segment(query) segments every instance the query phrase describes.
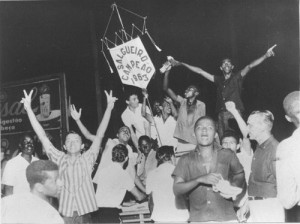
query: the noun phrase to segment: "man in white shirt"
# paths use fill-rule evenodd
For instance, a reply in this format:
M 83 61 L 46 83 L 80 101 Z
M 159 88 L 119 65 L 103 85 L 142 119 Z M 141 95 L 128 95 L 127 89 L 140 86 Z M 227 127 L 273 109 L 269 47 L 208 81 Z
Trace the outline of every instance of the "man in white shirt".
M 127 94 L 126 101 L 127 107 L 124 111 L 121 116 L 123 122 L 126 126 L 130 128 L 132 140 L 136 148 L 138 148 L 138 140 L 140 136 L 145 135 L 150 136 L 150 125 L 148 121 L 143 117 L 141 112 L 142 108 L 142 104 L 139 103 L 138 95 L 135 93 L 131 92 Z M 149 108 L 145 108 L 148 112 L 149 114 Z
M 96 193 L 96 201 L 99 208 L 95 222 L 96 221 L 102 223 L 120 223 L 119 215 L 121 202 L 123 201 L 126 191 L 130 191 L 139 202 L 144 199 L 146 195 L 141 192 L 135 187 L 134 182 L 128 173 L 122 168 L 128 159 L 128 151 L 125 145 L 119 144 L 113 148 L 112 153 L 112 159 L 113 163 L 103 169 L 99 173 L 98 180 L 99 180 Z
M 163 146 L 158 149 L 156 156 L 158 163 L 158 167 L 150 172 L 147 178 L 146 183 L 146 193 L 152 195 L 154 206 L 151 218 L 153 220 L 156 222 L 168 222 L 166 223 L 175 222 L 185 222 L 188 220 L 189 216 L 188 210 L 184 206 L 181 208 L 175 203 L 180 201 L 178 199 L 177 201 L 173 192 L 173 181 L 172 174 L 175 168 L 175 157 L 173 149 L 171 146 Z
M 30 187 L 30 192 L 14 194 L 3 198 L 1 202 L 1 218 L 2 223 L 21 223 L 42 224 L 46 223 L 53 224 L 63 224 L 64 222 L 58 211 L 53 208 L 48 202 L 49 198 L 47 197 L 58 197 L 61 189 L 61 185 L 58 178 L 59 174 L 57 165 L 51 161 L 47 160 L 39 160 L 33 162 L 27 167 L 26 172 L 26 177 L 29 183 Z
M 33 156 L 34 152 L 34 145 L 32 137 L 27 134 L 26 134 L 21 137 L 20 141 L 19 146 L 21 153 L 20 153 L 15 157 L 8 161 L 3 172 L 2 183 L 4 186 L 4 195 L 9 195 L 15 193 L 25 192 L 29 192 L 30 188 L 28 183 L 26 179 L 25 171 L 29 164 L 34 161 L 38 160 L 39 159 Z
M 300 166 L 300 91 L 294 91 L 286 96 L 283 102 L 283 106 L 286 113 L 286 119 L 294 124 L 297 128 L 292 135 L 288 138 L 284 140 L 278 145 L 277 154 L 277 160 L 276 165 L 278 197 L 285 209 L 291 209 L 296 205 L 293 216 L 297 219 L 291 221 L 300 223 L 300 172 L 299 174 Z

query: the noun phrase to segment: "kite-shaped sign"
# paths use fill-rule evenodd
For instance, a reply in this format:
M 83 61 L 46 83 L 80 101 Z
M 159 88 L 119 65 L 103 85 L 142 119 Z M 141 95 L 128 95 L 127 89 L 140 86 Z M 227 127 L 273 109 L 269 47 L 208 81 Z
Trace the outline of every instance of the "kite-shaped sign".
M 155 72 L 155 68 L 141 40 L 138 36 L 136 38 L 129 41 L 116 47 L 109 49 L 111 55 L 121 80 L 123 84 L 131 85 L 136 86 L 142 88 L 146 88 L 151 78 Z
M 161 51 L 156 45 L 152 39 L 146 28 L 146 18 L 138 15 L 124 8 L 125 12 L 129 12 L 143 19 L 144 21 L 142 30 L 138 28 L 132 23 L 132 30 L 130 35 L 126 32 L 120 15 L 116 4 L 112 4 L 112 13 L 108 24 L 105 32 L 102 39 L 102 52 L 110 68 L 111 72 L 113 71 L 105 54 L 103 50 L 104 44 L 109 51 L 113 61 L 121 80 L 123 84 L 135 86 L 141 88 L 146 88 L 151 79 L 155 72 L 155 68 L 145 48 L 143 43 L 138 35 L 134 37 L 134 30 L 139 31 L 142 35 L 146 34 L 157 49 L 159 51 Z M 106 36 L 107 30 L 112 16 L 114 11 L 116 11 L 121 24 L 122 29 L 115 33 L 115 41 L 110 41 Z M 119 8 L 124 9 L 122 7 Z

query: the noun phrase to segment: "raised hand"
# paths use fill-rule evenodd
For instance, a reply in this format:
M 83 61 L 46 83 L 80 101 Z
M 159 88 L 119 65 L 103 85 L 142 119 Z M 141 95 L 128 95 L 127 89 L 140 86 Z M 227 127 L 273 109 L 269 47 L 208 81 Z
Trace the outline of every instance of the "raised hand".
M 145 98 L 147 99 L 148 98 L 148 94 L 147 89 L 143 88 L 145 89 L 142 89 L 142 93 Z
M 81 116 L 81 112 L 82 110 L 80 107 L 79 111 L 77 111 L 75 105 L 73 104 L 69 106 L 70 110 L 70 113 L 72 117 L 75 121 L 79 120 Z
M 28 95 L 26 91 L 27 90 L 23 90 L 24 96 L 20 102 L 23 103 L 24 107 L 26 111 L 29 109 L 31 109 L 31 103 L 33 91 L 32 89 Z
M 112 91 L 111 89 L 109 95 L 106 90 L 105 92 L 107 100 L 107 108 L 113 109 L 114 108 L 114 104 L 116 100 L 119 100 L 115 97 L 113 97 L 112 92 Z
M 174 60 L 173 58 L 169 60 L 171 64 L 173 67 L 178 66 L 181 64 L 180 62 L 175 60 L 175 58 Z
M 170 104 L 174 103 L 173 102 L 171 98 L 169 97 L 165 97 L 164 100 Z
M 277 44 L 273 45 L 272 47 L 268 49 L 265 55 L 266 55 L 266 57 L 276 56 L 275 55 L 275 54 L 273 50 L 277 45 Z
M 236 107 L 234 102 L 232 101 L 229 101 L 225 102 L 226 109 L 230 112 L 232 113 L 232 112 L 236 111 Z

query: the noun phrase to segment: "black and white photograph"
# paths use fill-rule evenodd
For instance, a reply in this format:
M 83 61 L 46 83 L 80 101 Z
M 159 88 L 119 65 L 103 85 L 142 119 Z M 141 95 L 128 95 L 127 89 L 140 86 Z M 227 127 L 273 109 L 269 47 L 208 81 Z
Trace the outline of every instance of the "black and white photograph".
M 1 223 L 28 224 L 153 223 L 300 223 L 300 37 L 300 0 L 146 0 L 64 1 L 44 0 L 0 1 L 0 47 L 1 175 Z

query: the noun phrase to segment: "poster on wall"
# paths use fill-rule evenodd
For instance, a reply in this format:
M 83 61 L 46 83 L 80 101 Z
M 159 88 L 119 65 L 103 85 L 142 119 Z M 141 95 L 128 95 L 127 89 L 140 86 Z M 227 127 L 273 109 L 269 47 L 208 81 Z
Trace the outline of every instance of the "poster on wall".
M 53 74 L 53 75 L 45 76 L 33 79 L 20 81 L 20 82 L 9 83 L 1 85 L 0 97 L 1 107 L 1 147 L 9 150 L 11 153 L 17 149 L 19 139 L 24 133 L 28 133 L 34 136 L 33 130 L 30 123 L 23 105 L 20 101 L 24 95 L 23 90 L 24 90 L 28 93 L 33 89 L 32 101 L 31 106 L 38 120 L 45 130 L 47 132 L 51 132 L 55 139 L 57 147 L 61 148 L 63 136 L 68 131 L 67 108 L 65 76 L 65 74 Z

